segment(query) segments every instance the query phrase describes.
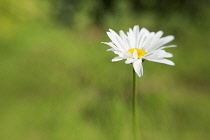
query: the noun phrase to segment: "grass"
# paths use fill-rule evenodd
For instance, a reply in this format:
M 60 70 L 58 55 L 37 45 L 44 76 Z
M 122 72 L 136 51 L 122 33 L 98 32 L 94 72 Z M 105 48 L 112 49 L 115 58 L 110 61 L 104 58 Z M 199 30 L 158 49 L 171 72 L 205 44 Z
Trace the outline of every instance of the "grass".
M 0 58 L 1 62 L 0 75 L 1 83 L 0 114 L 0 139 L 4 140 L 96 140 L 129 140 L 132 136 L 131 116 L 132 86 L 132 67 L 123 63 L 125 62 L 111 63 L 114 54 L 104 51 L 109 48 L 99 42 L 104 41 L 109 41 L 104 32 L 95 28 L 83 31 L 63 29 L 59 27 L 50 26 L 28 25 L 29 26 L 18 28 L 10 38 L 1 39 L 0 44 Z M 208 73 L 210 68 L 207 64 L 208 55 L 204 55 L 209 49 L 207 45 L 208 36 L 200 36 L 199 29 L 189 33 L 180 31 L 174 44 L 178 44 L 179 47 L 168 50 L 174 54 L 175 67 L 149 62 L 144 62 L 144 76 L 138 79 L 139 103 L 139 124 L 142 134 L 143 140 L 186 140 L 209 139 L 210 122 L 209 81 L 209 77 Z

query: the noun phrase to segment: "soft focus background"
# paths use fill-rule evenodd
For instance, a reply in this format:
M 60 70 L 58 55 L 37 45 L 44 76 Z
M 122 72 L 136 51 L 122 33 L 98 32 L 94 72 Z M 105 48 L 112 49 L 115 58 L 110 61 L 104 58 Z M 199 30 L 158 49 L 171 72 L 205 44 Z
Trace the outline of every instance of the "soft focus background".
M 139 103 L 139 124 L 141 132 L 142 140 L 210 140 L 210 61 L 210 42 L 210 10 L 210 0 L 204 0 L 90 0 L 0 0 L 0 140 L 132 140 L 131 116 L 132 84 L 132 65 L 126 65 L 122 62 L 112 63 L 111 59 L 116 56 L 111 52 L 105 52 L 109 47 L 99 42 L 109 42 L 106 32 L 110 28 L 116 31 L 122 30 L 126 31 L 135 25 L 145 27 L 151 31 L 163 30 L 165 35 L 175 35 L 176 39 L 171 44 L 177 44 L 177 48 L 166 49 L 175 55 L 172 59 L 176 64 L 176 67 L 145 61 L 144 66 L 144 76 L 138 79 Z

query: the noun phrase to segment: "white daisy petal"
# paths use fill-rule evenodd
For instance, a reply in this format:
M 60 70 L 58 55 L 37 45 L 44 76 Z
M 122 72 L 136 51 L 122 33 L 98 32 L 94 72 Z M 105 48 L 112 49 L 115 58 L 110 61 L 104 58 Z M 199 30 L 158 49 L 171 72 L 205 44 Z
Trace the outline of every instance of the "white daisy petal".
M 169 58 L 173 57 L 173 54 L 166 52 L 165 53 L 163 57 L 165 58 Z
M 143 76 L 143 72 L 142 61 L 143 60 L 139 59 L 138 60 L 133 62 L 133 67 L 135 71 L 139 77 Z
M 135 48 L 137 48 L 138 44 L 137 45 L 138 41 L 139 31 L 139 26 L 137 25 L 135 25 L 133 29 L 134 31 L 134 35 L 135 39 L 134 37 L 135 41 Z
M 119 32 L 120 36 L 123 40 L 128 37 L 127 36 L 124 32 L 125 31 L 120 30 Z
M 142 45 L 146 39 L 149 34 L 149 31 L 145 28 L 143 28 L 140 30 L 138 42 L 138 47 L 136 48 L 142 49 L 143 46 Z
M 118 56 L 114 58 L 113 57 L 112 62 L 114 62 L 119 61 L 124 59 Z
M 107 45 L 108 45 L 114 49 L 117 50 L 119 49 L 111 42 L 100 42 Z
M 115 49 L 111 48 L 107 50 L 105 51 L 115 51 Z
M 129 46 L 127 39 L 128 41 L 127 37 L 128 38 L 126 34 L 121 30 L 120 30 L 119 34 L 120 32 L 120 36 L 125 44 L 125 47 L 127 50 L 131 48 L 130 45 Z
M 174 56 L 172 54 L 167 52 L 164 50 L 156 50 L 151 53 L 144 56 L 144 59 L 156 59 L 169 58 Z
M 135 33 L 136 32 L 139 32 L 139 26 L 137 25 L 135 25 L 133 29 Z
M 131 48 L 135 48 L 135 37 L 133 32 L 131 28 L 130 27 L 128 34 L 127 32 L 128 36 L 128 41 L 130 42 L 128 42 Z
M 124 58 L 124 53 L 120 51 L 115 51 L 113 52 L 119 56 L 119 57 Z
M 126 58 L 128 59 L 124 62 L 127 64 L 133 63 L 135 60 L 131 58 Z
M 164 49 L 174 47 L 178 47 L 175 45 L 167 45 L 169 46 L 165 46 L 158 48 L 160 49 Z
M 163 34 L 163 31 L 158 31 L 155 35 L 152 41 L 152 43 L 153 43 L 160 39 Z
M 159 59 L 152 59 L 154 60 L 147 59 L 148 61 L 159 62 L 157 63 L 162 63 L 174 66 L 176 64 L 170 60 L 166 59 L 162 59 L 158 60 Z

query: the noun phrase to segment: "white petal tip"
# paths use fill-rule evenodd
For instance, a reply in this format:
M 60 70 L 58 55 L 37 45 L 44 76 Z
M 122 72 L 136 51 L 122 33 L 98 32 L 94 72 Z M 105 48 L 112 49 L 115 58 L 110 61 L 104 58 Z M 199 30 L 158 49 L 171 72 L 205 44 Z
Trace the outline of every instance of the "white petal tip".
M 110 29 L 109 28 L 110 33 L 112 32 L 116 32 L 114 30 Z
M 171 41 L 175 39 L 176 38 L 172 35 L 167 36 L 170 37 Z
M 116 51 L 112 48 L 108 49 L 105 51 Z
M 143 73 L 142 61 L 143 60 L 139 59 L 138 60 L 133 62 L 133 67 L 137 75 L 140 77 L 144 74 Z
M 164 63 L 172 66 L 175 66 L 175 63 L 171 61 L 172 62 Z
M 110 43 L 108 42 L 100 42 L 104 44 Z
M 142 77 L 144 75 L 138 75 L 138 77 Z
M 114 62 L 122 60 L 122 58 L 118 56 L 114 58 L 110 61 Z
M 137 77 L 142 77 L 144 75 L 141 73 L 137 73 L 137 72 L 135 73 L 139 76 Z

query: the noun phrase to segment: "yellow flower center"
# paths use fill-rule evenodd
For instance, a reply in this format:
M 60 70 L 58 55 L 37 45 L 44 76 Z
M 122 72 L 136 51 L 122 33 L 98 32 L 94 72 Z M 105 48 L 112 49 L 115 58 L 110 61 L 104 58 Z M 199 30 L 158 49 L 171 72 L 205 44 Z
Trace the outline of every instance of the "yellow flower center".
M 132 55 L 135 49 L 136 50 L 138 55 L 138 59 L 139 58 L 145 55 L 147 53 L 143 50 L 138 48 L 131 48 L 133 49 L 129 49 L 128 52 L 130 52 Z

